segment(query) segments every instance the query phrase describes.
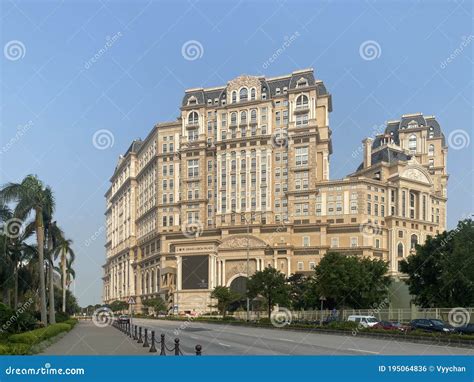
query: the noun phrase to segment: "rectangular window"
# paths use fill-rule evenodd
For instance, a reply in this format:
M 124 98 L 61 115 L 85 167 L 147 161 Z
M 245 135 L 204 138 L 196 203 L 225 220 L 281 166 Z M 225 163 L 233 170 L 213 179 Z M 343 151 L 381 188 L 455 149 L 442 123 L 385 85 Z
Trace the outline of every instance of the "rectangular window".
M 356 237 L 351 237 L 351 247 L 353 248 L 358 246 L 358 238 Z
M 199 176 L 199 168 L 198 159 L 191 159 L 193 160 L 188 160 L 188 178 L 194 178 Z
M 295 158 L 296 166 L 306 166 L 308 163 L 308 147 L 300 147 L 296 148 L 296 153 Z
M 303 246 L 306 247 L 310 246 L 310 237 L 308 236 L 304 236 L 303 239 Z
M 331 248 L 338 248 L 339 246 L 339 238 L 337 237 L 335 237 L 331 239 Z

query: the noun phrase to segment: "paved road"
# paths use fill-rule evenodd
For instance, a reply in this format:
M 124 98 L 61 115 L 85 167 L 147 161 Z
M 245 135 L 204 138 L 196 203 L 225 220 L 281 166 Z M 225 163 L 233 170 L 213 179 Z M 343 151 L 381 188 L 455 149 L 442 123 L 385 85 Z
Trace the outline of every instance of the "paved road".
M 344 355 L 369 355 L 378 354 L 401 355 L 437 355 L 474 354 L 474 349 L 412 343 L 381 339 L 375 339 L 364 337 L 312 333 L 260 328 L 255 328 L 206 323 L 191 320 L 182 322 L 161 320 L 139 319 L 134 319 L 135 324 L 154 329 L 158 338 L 161 333 L 165 334 L 170 347 L 173 337 L 179 337 L 182 351 L 188 354 L 192 353 L 195 345 L 200 344 L 203 348 L 203 355 Z
M 134 341 L 115 328 L 110 326 L 102 327 L 97 327 L 90 321 L 80 321 L 73 329 L 57 342 L 46 349 L 42 354 L 45 355 L 144 355 L 151 354 L 139 344 Z

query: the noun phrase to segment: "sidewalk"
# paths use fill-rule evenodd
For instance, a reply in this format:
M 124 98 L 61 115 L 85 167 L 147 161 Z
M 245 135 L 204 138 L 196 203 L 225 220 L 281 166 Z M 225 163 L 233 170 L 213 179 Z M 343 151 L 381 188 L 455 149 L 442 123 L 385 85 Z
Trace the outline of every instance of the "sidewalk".
M 143 348 L 142 344 L 138 344 L 129 337 L 115 328 L 110 326 L 102 327 L 97 327 L 90 321 L 80 321 L 73 329 L 57 342 L 46 349 L 41 355 L 155 355 L 158 353 L 149 353 L 147 348 Z

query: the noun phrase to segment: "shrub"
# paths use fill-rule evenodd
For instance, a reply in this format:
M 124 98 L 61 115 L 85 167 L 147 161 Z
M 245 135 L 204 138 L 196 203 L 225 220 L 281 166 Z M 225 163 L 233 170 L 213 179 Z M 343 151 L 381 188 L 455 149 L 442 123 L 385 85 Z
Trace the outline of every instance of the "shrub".
M 0 329 L 5 332 L 10 333 L 16 333 L 28 330 L 34 329 L 37 322 L 33 314 L 27 311 L 16 311 L 5 305 L 0 302 Z
M 67 314 L 63 312 L 56 312 L 55 317 L 57 323 L 61 323 L 66 321 L 69 320 L 70 316 Z
M 330 323 L 322 327 L 324 327 L 329 329 L 342 330 L 353 330 L 358 328 L 358 323 L 350 321 L 334 321 Z
M 74 318 L 71 318 L 63 322 L 70 325 L 71 326 L 71 330 L 78 322 L 78 319 Z
M 26 355 L 31 353 L 30 350 L 31 346 L 26 344 L 19 343 L 17 344 L 0 344 L 0 355 Z
M 40 343 L 40 342 L 55 336 L 62 332 L 71 330 L 71 325 L 64 323 L 57 323 L 59 324 L 54 324 L 47 327 L 26 332 L 12 335 L 8 338 L 11 343 L 22 343 L 32 345 Z

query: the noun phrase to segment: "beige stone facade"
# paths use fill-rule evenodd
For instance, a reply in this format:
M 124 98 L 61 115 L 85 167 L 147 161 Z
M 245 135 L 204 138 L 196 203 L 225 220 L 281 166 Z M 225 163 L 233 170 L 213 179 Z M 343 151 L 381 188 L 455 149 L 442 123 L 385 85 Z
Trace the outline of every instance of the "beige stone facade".
M 245 277 L 270 265 L 286 274 L 310 272 L 328 251 L 380 258 L 389 262 L 391 275 L 398 276 L 398 262 L 413 252 L 414 245 L 446 228 L 447 147 L 440 126 L 434 117 L 420 114 L 404 115 L 397 121 L 389 121 L 383 133 L 367 139 L 351 154 L 354 161 L 363 162 L 355 172 L 340 180 L 330 180 L 331 131 L 329 127 L 329 114 L 332 110 L 331 98 L 322 81 L 315 79 L 312 68 L 276 78 L 241 76 L 221 87 L 187 90 L 183 99 L 180 118 L 173 122 L 157 124 L 145 140 L 134 141 L 125 155 L 120 158 L 107 193 L 107 235 L 104 283 L 104 302 L 136 296 L 139 304 L 145 299 L 161 295 L 174 310 L 181 312 L 210 310 L 210 292 L 215 286 L 224 285 L 238 289 Z

